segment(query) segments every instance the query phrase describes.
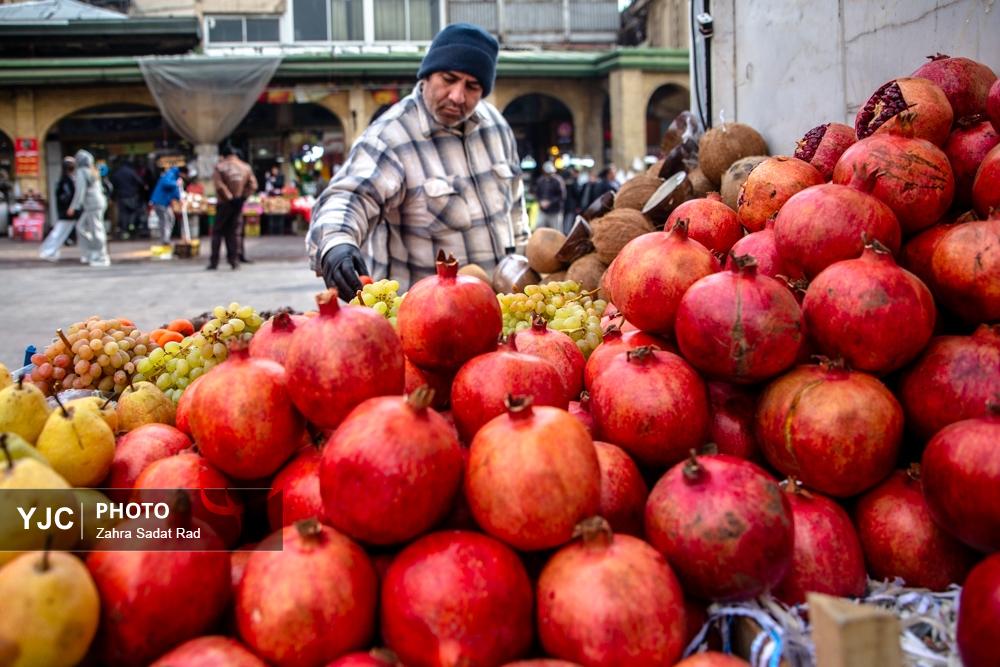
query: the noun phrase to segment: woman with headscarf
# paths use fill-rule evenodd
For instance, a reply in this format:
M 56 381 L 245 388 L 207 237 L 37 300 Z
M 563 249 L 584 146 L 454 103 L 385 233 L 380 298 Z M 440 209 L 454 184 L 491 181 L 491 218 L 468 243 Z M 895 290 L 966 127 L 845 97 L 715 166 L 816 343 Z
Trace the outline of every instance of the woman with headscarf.
M 38 256 L 48 261 L 55 262 L 59 261 L 61 249 L 76 223 L 73 216 L 68 213 L 75 195 L 75 172 L 76 162 L 73 157 L 65 156 L 62 162 L 62 173 L 55 190 L 57 221 L 41 246 Z
M 76 226 L 81 248 L 81 262 L 86 263 L 93 267 L 110 267 L 110 258 L 108 253 L 106 232 L 103 219 L 107 204 L 99 173 L 95 166 L 93 155 L 84 149 L 76 152 L 75 195 L 68 211 L 70 216 L 79 210 L 81 214 Z

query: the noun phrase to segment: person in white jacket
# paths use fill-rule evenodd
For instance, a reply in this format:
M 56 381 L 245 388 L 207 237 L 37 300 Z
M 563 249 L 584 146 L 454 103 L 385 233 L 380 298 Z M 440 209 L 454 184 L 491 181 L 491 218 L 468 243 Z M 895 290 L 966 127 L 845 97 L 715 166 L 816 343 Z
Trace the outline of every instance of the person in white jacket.
M 107 238 L 104 223 L 104 214 L 107 207 L 107 200 L 103 190 L 100 176 L 95 166 L 93 155 L 84 149 L 75 154 L 76 166 L 75 179 L 76 191 L 68 212 L 71 217 L 78 210 L 82 211 L 76 227 L 81 249 L 81 262 L 86 263 L 93 267 L 106 267 L 111 265 L 107 247 Z

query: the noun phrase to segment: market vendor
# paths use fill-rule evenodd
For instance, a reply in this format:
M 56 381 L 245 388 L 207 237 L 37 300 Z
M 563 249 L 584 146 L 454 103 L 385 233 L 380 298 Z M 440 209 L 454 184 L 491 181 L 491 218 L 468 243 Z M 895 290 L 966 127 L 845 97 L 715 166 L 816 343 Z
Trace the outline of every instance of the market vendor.
M 497 108 L 481 100 L 493 89 L 498 51 L 498 41 L 478 26 L 462 23 L 448 25 L 436 36 L 422 61 L 415 90 L 372 123 L 355 143 L 343 168 L 335 175 L 317 201 L 306 243 L 312 269 L 348 299 L 361 287 L 359 276 L 367 274 L 377 280 L 390 277 L 400 282 L 401 290 L 435 271 L 435 258 L 439 250 L 452 254 L 461 264 L 474 263 L 489 271 L 506 254 L 527 240 L 528 228 L 524 210 L 521 172 L 513 132 Z

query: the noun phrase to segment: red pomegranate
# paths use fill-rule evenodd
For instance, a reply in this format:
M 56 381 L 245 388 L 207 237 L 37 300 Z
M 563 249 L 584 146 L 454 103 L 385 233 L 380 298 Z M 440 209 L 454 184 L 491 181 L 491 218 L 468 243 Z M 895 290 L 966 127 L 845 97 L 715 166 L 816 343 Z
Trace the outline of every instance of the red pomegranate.
M 900 383 L 899 396 L 906 414 L 906 425 L 922 440 L 927 440 L 944 427 L 955 422 L 985 416 L 987 402 L 1000 393 L 1000 325 L 982 325 L 970 336 L 946 336 L 934 338 L 923 354 L 904 374 Z
M 934 250 L 943 236 L 957 224 L 975 219 L 972 211 L 972 216 L 967 219 L 953 222 L 943 221 L 922 231 L 912 238 L 904 245 L 899 257 L 899 264 L 915 275 L 931 290 L 932 294 L 936 294 L 937 290 L 933 283 L 933 276 L 931 265 Z
M 839 363 L 825 362 L 819 365 L 801 366 L 774 381 L 765 388 L 758 403 L 756 431 L 757 439 L 767 460 L 783 474 L 796 477 L 809 487 L 827 495 L 849 497 L 872 487 L 889 474 L 895 464 L 902 436 L 903 415 L 901 407 L 892 394 L 878 379 L 864 373 L 847 370 Z
M 994 322 L 1000 320 L 1000 213 L 988 220 L 975 221 L 957 225 L 944 234 L 935 247 L 931 260 L 932 280 L 940 303 L 969 323 Z
M 554 659 L 546 659 L 536 659 L 517 661 L 507 663 L 501 667 L 583 667 L 576 663 Z
M 579 401 L 570 401 L 567 410 L 570 414 L 579 420 L 582 425 L 586 428 L 589 434 L 593 435 L 596 429 L 589 407 L 589 393 L 585 391 L 581 393 Z
M 738 256 L 747 255 L 753 256 L 757 262 L 757 273 L 774 278 L 781 276 L 788 278 L 802 278 L 803 274 L 801 269 L 784 260 L 776 246 L 774 230 L 775 218 L 769 218 L 765 223 L 764 229 L 747 235 L 734 244 L 724 267 L 731 270 L 735 267 L 734 258 Z
M 907 471 L 897 470 L 884 482 L 861 497 L 856 505 L 855 520 L 870 574 L 877 579 L 902 578 L 908 586 L 928 588 L 937 591 L 945 590 L 952 583 L 961 584 L 977 558 L 974 552 L 934 523 L 921 484 L 919 464 L 915 464 Z
M 175 423 L 175 427 L 187 436 L 192 436 L 190 425 L 190 406 L 196 393 L 196 386 L 200 385 L 204 375 L 200 375 L 194 379 L 182 393 L 176 407 Z
M 857 142 L 846 150 L 834 169 L 833 180 L 835 184 L 862 187 L 866 182 L 855 174 L 879 174 L 870 193 L 889 206 L 895 213 L 904 235 L 911 235 L 939 221 L 952 203 L 955 188 L 953 172 L 947 157 L 942 150 L 929 141 L 900 135 L 880 133 Z
M 320 488 L 320 475 L 321 451 L 312 445 L 301 449 L 278 473 L 274 478 L 267 496 L 267 508 L 269 524 L 273 532 L 303 519 L 316 518 L 326 523 Z
M 643 347 L 616 355 L 608 364 L 604 372 L 595 379 L 591 391 L 591 410 L 601 439 L 614 443 L 646 465 L 668 466 L 684 459 L 689 449 L 701 447 L 704 443 L 709 421 L 707 393 L 704 382 L 693 368 L 677 354 Z
M 389 567 L 381 590 L 381 626 L 383 638 L 405 665 L 422 665 L 501 664 L 522 657 L 531 646 L 533 631 L 533 596 L 532 585 L 519 558 L 511 549 L 486 535 L 462 531 L 445 531 L 431 534 L 419 539 L 401 552 Z
M 600 501 L 597 514 L 605 519 L 616 534 L 625 534 L 643 537 L 643 516 L 648 493 L 648 488 L 637 466 L 624 450 L 614 444 L 594 441 L 600 470 Z
M 192 447 L 192 443 L 188 437 L 178 429 L 167 424 L 151 423 L 142 425 L 121 436 L 117 440 L 110 472 L 105 486 L 111 489 L 120 489 L 118 493 L 109 492 L 109 497 L 120 502 L 127 500 L 129 494 L 141 472 L 152 462 L 181 452 Z
M 822 174 L 809 163 L 793 157 L 783 156 L 775 156 L 767 159 L 754 167 L 741 187 L 739 194 L 737 212 L 739 221 L 749 232 L 756 232 L 763 229 L 768 218 L 774 216 L 793 195 L 811 186 L 822 184 L 825 180 Z
M 913 72 L 912 76 L 930 80 L 940 88 L 947 98 L 953 110 L 955 121 L 977 114 L 985 113 L 990 86 L 997 80 L 997 75 L 985 64 L 963 57 L 952 57 L 940 53 L 928 57 L 929 61 Z
M 995 131 L 1000 132 L 1000 78 L 990 87 L 987 102 L 987 108 L 986 113 Z
M 743 235 L 743 231 L 734 210 L 725 204 L 718 193 L 712 192 L 702 198 L 688 200 L 676 208 L 666 220 L 665 229 L 672 229 L 678 220 L 684 219 L 688 220 L 688 234 L 690 238 L 701 243 L 713 252 L 726 254 Z
M 984 217 L 994 215 L 995 210 L 1000 208 L 1000 144 L 991 149 L 984 158 L 976 173 L 972 188 L 972 198 L 973 204 L 978 213 Z
M 938 146 L 943 145 L 951 129 L 955 114 L 943 90 L 934 83 L 925 78 L 901 77 L 883 84 L 858 111 L 855 123 L 856 136 L 861 140 L 875 133 L 894 133 L 905 127 L 904 132 L 912 131 L 912 136 L 927 140 Z
M 267 667 L 265 663 L 258 658 L 240 643 L 233 639 L 219 635 L 212 635 L 190 640 L 173 649 L 152 663 L 152 667 L 215 667 L 222 665 L 229 667 Z
M 449 407 L 452 382 L 454 378 L 454 373 L 448 372 L 439 372 L 422 369 L 413 364 L 409 359 L 404 357 L 404 392 L 408 395 L 425 385 L 434 390 L 434 397 L 432 403 L 432 407 L 437 410 L 444 410 Z
M 684 648 L 685 611 L 682 591 L 673 572 L 659 553 L 645 542 L 629 535 L 617 535 L 603 518 L 595 517 L 582 523 L 579 529 L 581 539 L 560 549 L 548 562 L 539 577 L 537 619 L 541 644 L 547 654 L 589 666 L 620 665 L 657 667 L 675 663 Z
M 280 312 L 264 322 L 253 336 L 249 345 L 249 353 L 251 357 L 266 358 L 284 364 L 295 328 L 304 324 L 310 319 L 300 315 L 292 315 L 287 312 Z
M 397 333 L 385 318 L 370 308 L 358 306 L 338 306 L 336 290 L 328 290 L 318 296 L 319 315 L 296 329 L 285 363 L 289 378 L 289 391 L 296 406 L 310 422 L 323 429 L 334 429 L 353 408 L 370 397 L 402 394 L 404 383 L 404 361 Z
M 994 554 L 984 560 L 974 568 L 965 581 L 959 605 L 957 627 L 957 642 L 963 665 L 967 667 L 995 667 L 997 654 L 995 632 L 1000 623 L 1000 554 Z
M 246 565 L 252 553 L 257 547 L 259 543 L 253 542 L 241 545 L 230 552 L 230 564 L 231 588 L 234 600 L 246 570 Z
M 839 123 L 825 123 L 810 130 L 797 142 L 794 157 L 809 163 L 819 171 L 826 181 L 830 180 L 835 165 L 845 150 L 853 144 L 856 140 L 855 130 L 849 126 Z
M 373 634 L 379 583 L 366 553 L 347 537 L 311 518 L 297 523 L 271 535 L 250 556 L 236 599 L 236 617 L 239 634 L 257 655 L 271 663 L 293 667 L 322 664 L 367 645 Z
M 922 459 L 922 476 L 925 495 L 933 517 L 937 523 L 963 542 L 976 549 L 989 553 L 1000 549 L 1000 505 L 997 501 L 997 491 L 1000 487 L 1000 459 L 997 455 L 997 444 L 1000 440 L 1000 405 L 991 402 L 987 416 L 957 422 L 944 427 L 930 441 L 924 451 Z
M 934 329 L 936 311 L 931 293 L 917 277 L 896 265 L 888 249 L 876 240 L 866 246 L 860 258 L 840 261 L 828 267 L 813 280 L 808 289 L 803 304 L 803 310 L 809 334 L 821 352 L 827 356 L 844 358 L 850 367 L 877 374 L 884 374 L 900 368 L 916 357 L 929 341 Z
M 794 363 L 802 342 L 802 311 L 791 292 L 776 279 L 756 274 L 756 260 L 751 255 L 734 258 L 734 269 L 702 278 L 688 289 L 679 304 L 675 326 L 678 345 L 684 358 L 701 372 L 715 378 L 734 383 L 751 384 L 776 376 Z
M 592 438 L 578 421 L 564 410 L 545 406 L 533 407 L 530 397 L 515 396 L 508 399 L 507 412 L 484 425 L 472 440 L 464 490 L 473 515 L 484 531 L 520 550 L 535 550 L 556 547 L 571 539 L 575 525 L 598 511 L 601 494 L 601 473 Z
M 442 249 L 437 256 L 437 274 L 422 279 L 412 286 L 399 306 L 397 323 L 404 353 L 418 367 L 441 371 L 454 371 L 467 361 L 478 355 L 494 350 L 502 328 L 501 310 L 494 291 L 484 282 L 474 277 L 458 274 L 459 264 L 452 256 L 446 260 Z
M 713 651 L 707 651 L 695 654 L 677 663 L 674 667 L 750 667 L 750 663 L 732 655 Z
M 784 577 L 792 562 L 793 534 L 792 514 L 788 500 L 771 477 L 754 463 L 726 455 L 692 456 L 672 468 L 657 482 L 647 501 L 645 520 L 647 538 L 676 571 L 686 591 L 700 598 L 725 601 L 753 598 L 771 589 Z
M 699 279 L 721 269 L 718 260 L 704 245 L 688 237 L 686 221 L 680 220 L 671 231 L 644 234 L 627 243 L 605 273 L 604 283 L 611 300 L 630 323 L 644 331 L 670 335 L 673 329 L 677 305 L 687 288 Z
M 789 605 L 805 603 L 807 592 L 816 592 L 843 597 L 859 597 L 865 593 L 867 581 L 864 559 L 858 535 L 847 513 L 835 502 L 821 495 L 805 490 L 793 478 L 781 483 L 790 504 L 794 528 L 794 545 L 792 563 L 788 572 L 774 590 L 774 596 Z
M 536 356 L 550 362 L 558 372 L 566 389 L 567 402 L 574 400 L 579 396 L 583 386 L 583 376 L 586 360 L 574 341 L 566 333 L 548 328 L 547 322 L 540 316 L 536 316 L 530 328 L 510 335 L 508 342 L 510 348 L 514 351 Z
M 228 359 L 204 377 L 190 407 L 190 425 L 201 454 L 223 472 L 237 479 L 257 479 L 273 474 L 295 450 L 301 441 L 304 424 L 289 395 L 295 383 L 289 384 L 289 376 L 281 365 L 268 359 L 250 358 L 246 349 L 237 348 L 231 351 Z
M 429 407 L 433 391 L 425 387 L 405 397 L 383 397 L 370 399 L 358 406 L 332 435 L 323 450 L 319 481 L 327 522 L 353 539 L 372 544 L 392 544 L 408 541 L 428 530 L 448 513 L 463 478 L 463 460 L 460 446 L 449 424 Z
M 742 386 L 719 382 L 709 382 L 707 386 L 710 406 L 710 418 L 708 436 L 709 441 L 715 443 L 719 453 L 754 461 L 760 457 L 759 447 L 755 438 L 754 429 L 757 397 L 755 391 Z
M 592 352 L 587 361 L 584 372 L 584 385 L 589 390 L 597 376 L 602 373 L 607 364 L 617 355 L 628 350 L 649 346 L 664 351 L 676 353 L 676 348 L 664 338 L 638 330 L 624 332 L 615 326 L 605 329 L 603 341 Z
M 366 652 L 355 652 L 344 656 L 328 664 L 327 667 L 403 667 L 395 653 L 387 649 L 376 648 Z
M 463 442 L 469 442 L 480 428 L 493 418 L 506 412 L 504 402 L 509 394 L 532 396 L 534 406 L 546 405 L 567 409 L 568 403 L 562 377 L 550 362 L 533 355 L 501 350 L 480 356 L 470 361 L 460 369 L 453 382 L 451 401 L 453 415 Z
M 874 196 L 867 194 L 874 186 L 878 174 L 874 173 L 858 188 L 834 184 L 825 184 L 808 188 L 792 196 L 780 210 L 774 224 L 774 237 L 777 251 L 785 264 L 800 268 L 811 279 L 836 261 L 854 259 L 861 255 L 865 245 L 864 236 L 878 240 L 895 255 L 900 251 L 901 231 L 897 217 L 888 206 Z
M 983 116 L 976 116 L 973 121 L 965 125 L 961 124 L 952 131 L 944 147 L 944 151 L 952 165 L 956 186 L 955 203 L 965 208 L 973 205 L 972 188 L 977 171 L 991 149 L 1000 144 L 1000 134 L 989 121 L 981 120 Z

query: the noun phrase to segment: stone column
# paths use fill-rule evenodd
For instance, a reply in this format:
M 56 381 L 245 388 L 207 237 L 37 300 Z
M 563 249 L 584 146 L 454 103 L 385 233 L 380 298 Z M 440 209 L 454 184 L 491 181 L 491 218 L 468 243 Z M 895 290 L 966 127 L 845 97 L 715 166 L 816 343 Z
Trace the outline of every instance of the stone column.
M 38 136 L 38 126 L 36 122 L 36 114 L 34 89 L 17 88 L 14 95 L 14 135 L 10 138 L 15 141 L 19 138 L 36 138 L 38 146 L 38 176 L 27 176 L 16 174 L 16 180 L 23 196 L 30 190 L 47 198 L 45 167 L 45 137 Z
M 616 70 L 609 73 L 609 89 L 611 113 L 611 127 L 612 161 L 619 170 L 627 170 L 636 157 L 642 158 L 645 154 L 645 119 L 647 100 L 642 97 L 643 83 L 643 73 L 639 70 Z
M 214 184 L 212 178 L 219 156 L 217 144 L 211 143 L 209 144 L 198 144 L 194 146 L 197 176 L 198 180 L 204 185 L 206 194 L 210 196 L 215 194 Z

